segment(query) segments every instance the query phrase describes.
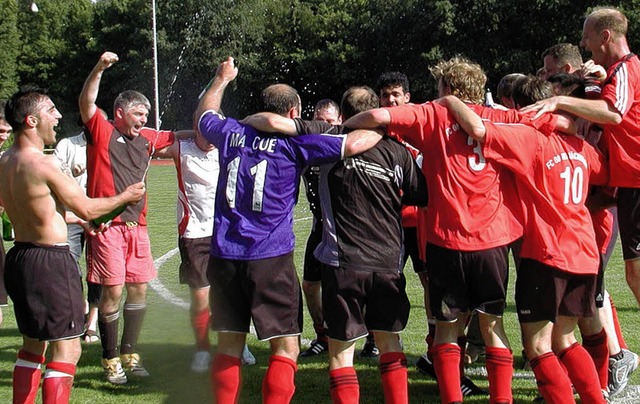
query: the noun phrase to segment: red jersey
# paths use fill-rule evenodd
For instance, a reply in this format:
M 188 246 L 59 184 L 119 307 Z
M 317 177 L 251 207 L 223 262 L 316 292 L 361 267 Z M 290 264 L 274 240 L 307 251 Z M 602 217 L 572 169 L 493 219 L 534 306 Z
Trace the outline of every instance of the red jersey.
M 567 272 L 579 274 L 596 274 L 598 270 L 599 256 L 590 215 L 584 203 L 588 193 L 590 183 L 597 185 L 607 182 L 608 173 L 602 155 L 580 137 L 554 134 L 546 135 L 528 125 L 511 125 L 493 124 L 486 122 L 487 130 L 484 151 L 488 160 L 494 161 L 514 172 L 526 218 L 521 257 L 533 259 Z
M 85 123 L 87 139 L 87 195 L 92 198 L 113 196 L 124 191 L 126 187 L 144 179 L 150 163 L 150 158 L 155 150 L 164 148 L 172 144 L 175 138 L 172 131 L 161 131 L 145 128 L 140 132 L 140 136 L 130 138 L 122 134 L 98 112 Z M 147 194 L 135 205 L 128 206 L 122 214 L 112 221 L 116 223 L 120 222 L 135 221 L 142 225 L 146 225 Z
M 424 156 L 422 168 L 426 178 L 429 198 L 425 220 L 426 240 L 430 243 L 454 250 L 473 251 L 488 249 L 508 244 L 521 236 L 522 227 L 505 200 L 518 201 L 512 176 L 494 163 L 485 160 L 481 146 L 467 135 L 453 119 L 447 108 L 439 104 L 430 102 L 419 105 L 407 105 L 389 108 L 391 119 L 388 129 L 391 134 L 399 134 L 403 140 L 420 150 Z
M 622 116 L 622 122 L 617 125 L 604 125 L 604 134 L 609 155 L 610 185 L 615 187 L 640 188 L 640 61 L 637 56 L 631 54 L 609 67 L 607 74 L 608 78 L 602 89 L 602 98 L 615 108 Z

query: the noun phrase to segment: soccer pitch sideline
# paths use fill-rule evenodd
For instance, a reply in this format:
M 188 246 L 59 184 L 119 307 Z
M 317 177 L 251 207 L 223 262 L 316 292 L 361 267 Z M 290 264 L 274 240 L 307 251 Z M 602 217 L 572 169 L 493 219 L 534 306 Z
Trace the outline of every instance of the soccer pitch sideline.
M 176 177 L 173 165 L 152 165 L 148 177 L 149 207 L 149 229 L 154 257 L 158 265 L 159 275 L 153 289 L 149 291 L 148 310 L 139 344 L 139 351 L 151 376 L 143 379 L 132 377 L 126 385 L 112 386 L 104 378 L 100 364 L 101 350 L 99 344 L 84 345 L 75 380 L 71 403 L 211 403 L 209 378 L 207 374 L 195 374 L 190 371 L 190 363 L 193 353 L 193 339 L 188 314 L 188 286 L 178 284 L 177 270 L 179 262 L 177 251 L 176 208 Z M 416 370 L 414 364 L 425 348 L 426 321 L 420 281 L 408 264 L 406 271 L 408 292 L 412 305 L 409 323 L 402 336 L 409 365 L 409 393 L 411 403 L 439 403 L 436 382 Z M 624 280 L 624 271 L 619 248 L 612 258 L 606 277 L 607 288 L 614 298 L 627 343 L 632 351 L 640 351 L 638 310 L 634 299 Z M 293 403 L 330 403 L 326 354 L 312 359 L 301 359 L 296 377 L 296 391 Z M 513 383 L 514 403 L 531 403 L 537 394 L 532 372 L 522 371 L 521 346 L 513 299 L 513 287 L 515 275 L 512 269 L 508 305 L 505 321 L 516 362 Z M 0 328 L 0 403 L 11 403 L 11 374 L 20 342 L 11 304 L 3 309 L 4 322 Z M 260 343 L 252 334 L 248 339 L 248 343 L 257 360 L 256 366 L 243 367 L 241 403 L 261 403 L 261 383 L 269 355 L 267 343 Z M 355 362 L 360 384 L 361 403 L 384 403 L 376 360 L 357 358 Z M 303 252 L 312 219 L 302 193 L 295 217 L 295 230 L 297 238 L 296 263 L 301 278 Z M 640 371 L 633 375 L 630 385 L 614 402 L 619 403 L 640 403 Z M 467 373 L 481 387 L 488 388 L 486 373 L 481 363 L 467 367 Z M 305 309 L 303 349 L 314 336 L 311 321 Z M 473 397 L 464 400 L 469 403 L 487 403 L 489 397 Z M 362 345 L 359 341 L 356 354 Z

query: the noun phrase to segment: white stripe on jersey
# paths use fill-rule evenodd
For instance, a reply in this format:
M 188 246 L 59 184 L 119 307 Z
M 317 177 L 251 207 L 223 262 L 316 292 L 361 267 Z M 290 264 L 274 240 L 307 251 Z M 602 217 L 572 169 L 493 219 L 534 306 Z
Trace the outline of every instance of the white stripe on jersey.
M 618 111 L 622 114 L 626 112 L 628 105 L 629 100 L 629 96 L 628 69 L 626 63 L 622 62 L 622 64 L 618 71 L 616 75 L 616 101 L 615 106 Z

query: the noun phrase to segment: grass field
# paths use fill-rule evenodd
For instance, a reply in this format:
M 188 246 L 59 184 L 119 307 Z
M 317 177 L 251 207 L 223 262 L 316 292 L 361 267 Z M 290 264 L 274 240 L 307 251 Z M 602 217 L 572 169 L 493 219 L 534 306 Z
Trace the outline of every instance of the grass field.
M 71 403 L 211 403 L 209 376 L 191 373 L 189 367 L 193 351 L 193 341 L 186 307 L 188 303 L 188 288 L 177 283 L 178 257 L 175 253 L 177 238 L 175 214 L 176 188 L 175 169 L 171 166 L 152 166 L 148 176 L 149 208 L 149 229 L 154 257 L 159 263 L 158 285 L 164 288 L 163 296 L 151 289 L 149 293 L 147 315 L 138 348 L 152 377 L 141 379 L 131 379 L 127 385 L 113 386 L 104 380 L 100 364 L 101 350 L 99 344 L 84 345 L 75 381 Z M 418 373 L 413 365 L 425 348 L 424 341 L 426 326 L 421 283 L 409 265 L 406 271 L 408 291 L 412 304 L 411 314 L 408 326 L 402 335 L 409 364 L 409 390 L 411 403 L 438 403 L 437 387 L 434 381 Z M 609 266 L 606 277 L 609 292 L 614 297 L 627 342 L 632 350 L 639 350 L 637 305 L 624 280 L 623 266 L 618 249 Z M 326 356 L 315 359 L 300 361 L 296 380 L 297 389 L 293 402 L 298 403 L 330 403 Z M 11 403 L 11 375 L 16 353 L 21 343 L 11 304 L 2 310 L 6 319 L 0 328 L 0 403 Z M 530 403 L 536 397 L 536 388 L 532 373 L 519 370 L 522 364 L 520 339 L 513 301 L 513 287 L 515 276 L 512 272 L 508 308 L 505 316 L 506 326 L 516 358 L 516 369 L 513 383 L 514 403 Z M 257 365 L 243 368 L 242 403 L 257 403 L 261 401 L 261 383 L 268 357 L 268 345 L 250 336 L 248 342 L 258 361 Z M 356 364 L 360 385 L 361 403 L 382 403 L 383 399 L 376 360 L 357 360 Z M 302 198 L 296 212 L 295 230 L 298 240 L 296 252 L 297 266 L 300 272 L 302 254 L 310 223 L 310 214 Z M 640 382 L 638 372 L 632 379 L 632 386 L 616 402 L 640 402 L 640 393 L 636 385 Z M 481 364 L 475 364 L 467 369 L 474 382 L 487 389 L 488 383 Z M 305 330 L 302 338 L 308 341 L 314 337 L 310 319 L 305 311 Z M 483 403 L 489 400 L 483 397 L 464 400 L 471 403 Z

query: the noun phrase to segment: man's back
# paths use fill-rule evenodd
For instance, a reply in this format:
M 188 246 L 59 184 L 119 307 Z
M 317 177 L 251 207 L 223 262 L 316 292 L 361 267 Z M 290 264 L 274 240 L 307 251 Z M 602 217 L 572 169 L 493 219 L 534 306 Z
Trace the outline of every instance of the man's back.
M 338 160 L 342 156 L 343 136 L 323 136 L 324 141 L 318 141 L 318 136 L 282 137 L 263 134 L 230 118 L 225 119 L 212 112 L 203 114 L 199 126 L 204 136 L 220 150 L 220 174 L 216 199 L 215 228 L 212 254 L 217 257 L 231 259 L 261 259 L 285 254 L 293 251 L 294 241 L 292 230 L 294 206 L 297 199 L 301 171 L 306 165 Z
M 327 224 L 323 241 L 316 254 L 321 261 L 333 266 L 350 267 L 375 271 L 399 271 L 402 266 L 402 243 L 401 210 L 403 203 L 424 205 L 427 201 L 426 183 L 423 175 L 406 148 L 393 139 L 385 138 L 371 149 L 361 154 L 350 157 L 331 166 L 321 166 L 320 193 L 323 214 Z M 331 237 L 327 237 L 327 232 L 331 233 Z

